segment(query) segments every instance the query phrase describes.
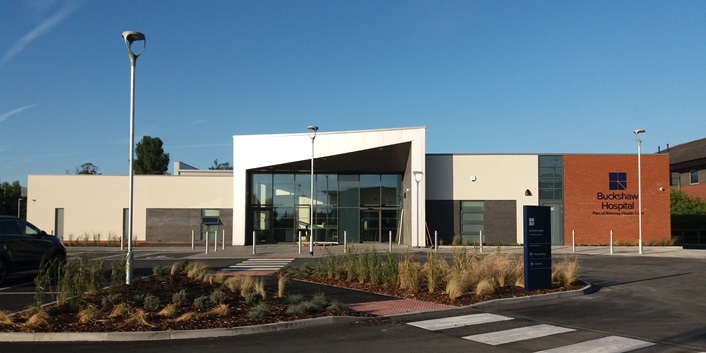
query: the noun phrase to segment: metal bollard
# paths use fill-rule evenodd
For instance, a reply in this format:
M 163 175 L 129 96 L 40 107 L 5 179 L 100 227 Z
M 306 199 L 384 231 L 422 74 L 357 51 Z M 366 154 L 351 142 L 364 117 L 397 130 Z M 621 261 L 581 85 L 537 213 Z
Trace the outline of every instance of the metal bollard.
M 613 237 L 613 232 L 614 231 L 610 230 L 610 254 L 612 255 L 614 254 Z
M 223 229 L 222 232 L 222 250 L 226 249 L 225 248 L 225 229 Z
M 253 231 L 253 241 L 252 254 L 255 255 L 256 255 L 256 231 Z
M 572 230 L 572 253 L 575 253 L 575 230 Z
M 435 230 L 434 232 L 435 240 L 434 246 L 435 250 L 435 252 L 438 252 L 438 231 Z
M 217 247 L 218 243 L 217 239 L 218 241 L 217 231 L 214 231 L 214 253 L 217 252 Z
M 483 234 L 481 229 L 479 232 L 480 254 L 481 253 L 483 253 Z
M 392 250 L 392 232 L 390 229 L 389 234 L 389 246 L 388 250 L 391 254 Z
M 191 235 L 191 249 L 194 250 L 195 244 L 195 232 L 196 231 L 192 230 Z
M 302 252 L 302 241 L 301 230 L 298 230 L 298 253 L 301 254 Z
M 205 253 L 208 254 L 209 252 L 209 247 L 208 236 L 208 232 L 206 232 L 205 235 L 206 235 L 205 240 Z
M 344 230 L 344 244 L 343 242 L 344 247 L 343 252 L 346 253 L 347 251 L 347 231 Z

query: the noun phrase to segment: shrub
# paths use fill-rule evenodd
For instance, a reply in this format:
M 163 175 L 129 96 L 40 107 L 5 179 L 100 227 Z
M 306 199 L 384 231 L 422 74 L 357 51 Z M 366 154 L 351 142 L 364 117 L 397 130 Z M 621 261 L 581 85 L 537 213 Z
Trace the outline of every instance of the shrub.
M 258 303 L 262 298 L 257 292 L 251 291 L 249 292 L 247 292 L 243 297 L 246 303 L 250 304 L 253 303 Z
M 183 273 L 188 263 L 186 260 L 181 260 L 172 264 L 171 268 L 170 269 L 170 273 L 171 275 L 175 275 Z
M 351 312 L 351 309 L 340 301 L 333 301 L 328 305 L 327 310 L 330 311 L 337 313 L 341 313 L 343 314 Z
M 206 276 L 208 267 L 205 263 L 201 262 L 189 262 L 186 266 L 184 270 L 188 278 L 193 280 L 200 281 Z
M 283 302 L 286 304 L 295 304 L 303 301 L 306 299 L 304 295 L 300 294 L 290 294 L 285 297 L 284 296 Z
M 462 239 L 461 235 L 455 234 L 452 239 L 452 246 L 458 246 L 462 245 Z
M 130 305 L 127 303 L 122 303 L 116 304 L 113 308 L 113 309 L 109 315 L 108 318 L 122 317 L 130 313 Z
M 159 309 L 161 303 L 159 297 L 149 294 L 144 297 L 144 302 L 143 307 L 149 312 L 153 312 Z
M 407 254 L 398 264 L 398 268 L 399 288 L 409 290 L 414 293 L 418 292 L 419 288 L 419 266 L 417 262 L 413 261 L 411 254 Z
M 90 304 L 86 306 L 86 307 L 79 311 L 78 316 L 79 322 L 84 324 L 88 322 L 92 321 L 98 316 L 100 312 L 96 307 L 96 306 Z
M 110 283 L 111 287 L 116 289 L 121 287 L 125 283 L 126 275 L 127 258 L 125 256 L 119 261 L 111 264 L 111 278 Z
M 98 293 L 104 288 L 106 284 L 105 282 L 103 261 L 101 260 L 99 261 L 94 261 L 91 266 L 89 270 L 88 292 L 94 295 Z
M 121 299 L 121 295 L 116 293 L 112 293 L 114 294 L 108 294 L 104 295 L 101 299 L 101 303 L 103 307 L 109 308 L 112 307 L 117 304 L 120 303 Z
M 176 305 L 183 305 L 187 303 L 189 299 L 189 297 L 188 293 L 185 288 L 180 290 L 180 291 L 173 294 L 172 295 L 172 303 Z
M 248 311 L 247 316 L 251 318 L 262 318 L 266 317 L 271 314 L 272 308 L 272 307 L 266 303 L 260 303 L 254 306 Z
M 158 266 L 154 266 L 152 270 L 153 275 L 158 276 L 163 276 L 169 273 L 169 268 L 164 266 L 160 266 L 156 265 Z
M 576 257 L 565 257 L 559 261 L 552 264 L 552 282 L 559 282 L 563 286 L 570 285 L 578 280 L 578 271 L 579 267 L 578 262 Z
M 210 300 L 208 296 L 201 296 L 195 299 L 194 300 L 194 305 L 197 309 L 202 310 L 207 309 L 210 305 Z
M 287 278 L 281 274 L 280 274 L 278 278 L 278 283 L 277 296 L 278 298 L 282 298 L 284 294 L 284 291 L 287 280 Z
M 220 305 L 223 304 L 227 298 L 227 294 L 219 289 L 215 289 L 210 295 L 209 298 L 212 304 Z
M 422 266 L 422 272 L 427 280 L 427 288 L 429 293 L 433 293 L 436 289 L 436 287 L 440 285 L 443 279 L 446 275 L 448 271 L 448 265 L 440 254 L 436 252 L 432 252 L 428 254 L 426 263 Z
M 146 294 L 135 294 L 133 297 L 133 301 L 134 305 L 140 307 L 144 305 Z
M 230 277 L 225 280 L 222 285 L 222 287 L 224 287 L 231 291 L 233 293 L 239 292 L 241 287 L 242 281 L 242 277 L 240 276 L 233 276 L 235 277 Z
M 208 315 L 223 316 L 227 316 L 231 313 L 230 308 L 227 304 L 221 304 L 219 305 L 208 312 L 205 314 Z
M 483 279 L 476 285 L 475 294 L 479 297 L 485 297 L 491 295 L 495 293 L 497 289 L 495 282 L 491 280 L 487 279 Z
M 157 313 L 159 316 L 172 318 L 176 316 L 178 312 L 177 305 L 172 303 L 165 306 L 162 310 Z

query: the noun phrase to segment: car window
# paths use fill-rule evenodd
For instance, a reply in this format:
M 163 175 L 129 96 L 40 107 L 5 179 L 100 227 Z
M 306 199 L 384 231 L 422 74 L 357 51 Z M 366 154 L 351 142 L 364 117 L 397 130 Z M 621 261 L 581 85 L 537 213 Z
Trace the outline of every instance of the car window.
M 39 230 L 28 224 L 24 223 L 20 223 L 19 222 L 18 227 L 23 235 L 37 235 L 39 234 Z
M 19 233 L 18 231 L 17 224 L 15 221 L 11 220 L 0 220 L 0 234 L 15 235 Z

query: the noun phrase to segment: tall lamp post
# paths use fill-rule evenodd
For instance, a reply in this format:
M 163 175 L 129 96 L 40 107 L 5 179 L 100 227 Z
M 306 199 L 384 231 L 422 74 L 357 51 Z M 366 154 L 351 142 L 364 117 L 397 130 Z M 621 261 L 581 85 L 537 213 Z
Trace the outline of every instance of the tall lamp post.
M 423 178 L 423 172 L 421 171 L 413 171 L 414 178 L 416 182 L 416 232 L 417 248 L 421 247 L 420 246 L 419 227 L 420 220 L 419 219 L 419 210 L 420 208 L 419 197 L 420 191 L 419 193 L 420 188 L 419 187 L 421 182 Z
M 638 129 L 633 131 L 634 132 L 637 145 L 638 174 L 638 227 L 639 241 L 638 239 L 639 254 L 643 254 L 642 229 L 642 205 L 641 182 L 641 141 L 638 135 L 641 133 L 645 133 L 645 129 Z
M 309 132 L 309 136 L 311 139 L 311 173 L 310 177 L 311 181 L 310 188 L 310 219 L 309 252 L 313 257 L 314 231 L 314 143 L 318 129 L 318 126 L 308 126 L 307 129 Z
M 126 284 L 131 286 L 132 280 L 132 260 L 133 256 L 132 245 L 133 215 L 134 177 L 134 170 L 133 166 L 134 154 L 134 108 L 135 86 L 135 74 L 136 60 L 143 52 L 146 46 L 146 39 L 145 35 L 139 32 L 129 31 L 124 31 L 122 34 L 126 45 L 131 63 L 131 88 L 130 111 L 130 135 L 129 142 L 130 146 L 129 165 L 129 199 L 128 224 L 128 248 L 126 256 Z M 132 44 L 137 41 L 143 41 L 142 49 L 137 53 L 133 52 Z

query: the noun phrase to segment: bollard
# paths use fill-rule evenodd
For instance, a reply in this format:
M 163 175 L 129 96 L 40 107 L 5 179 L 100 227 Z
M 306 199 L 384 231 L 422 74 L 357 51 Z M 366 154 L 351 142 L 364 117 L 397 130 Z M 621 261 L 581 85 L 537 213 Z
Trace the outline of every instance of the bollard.
M 301 254 L 302 252 L 302 244 L 301 229 L 299 229 L 298 232 L 298 253 Z
M 208 236 L 208 232 L 206 232 L 205 235 L 206 235 L 205 240 L 205 253 L 208 254 L 209 252 L 209 247 Z
M 479 232 L 480 254 L 481 253 L 483 253 L 483 234 L 481 229 Z
M 438 252 L 438 231 L 436 230 L 435 229 L 434 234 L 435 238 L 434 243 L 435 252 Z
M 194 250 L 195 244 L 195 234 L 194 230 L 192 230 L 191 235 L 191 249 Z
M 347 251 L 347 231 L 344 230 L 344 248 L 343 252 L 346 253 Z
M 610 254 L 612 255 L 614 254 L 613 239 L 613 232 L 614 231 L 610 230 Z
M 575 253 L 575 230 L 572 230 L 572 253 Z
M 391 254 L 392 250 L 392 232 L 390 229 L 389 234 L 389 248 L 388 250 Z
M 218 230 L 214 231 L 214 253 L 217 252 L 217 247 L 218 243 L 217 238 L 218 240 L 217 231 Z
M 253 243 L 252 254 L 255 255 L 256 255 L 256 231 L 253 231 Z
M 225 248 L 225 229 L 223 229 L 222 232 L 222 250 L 226 249 Z

